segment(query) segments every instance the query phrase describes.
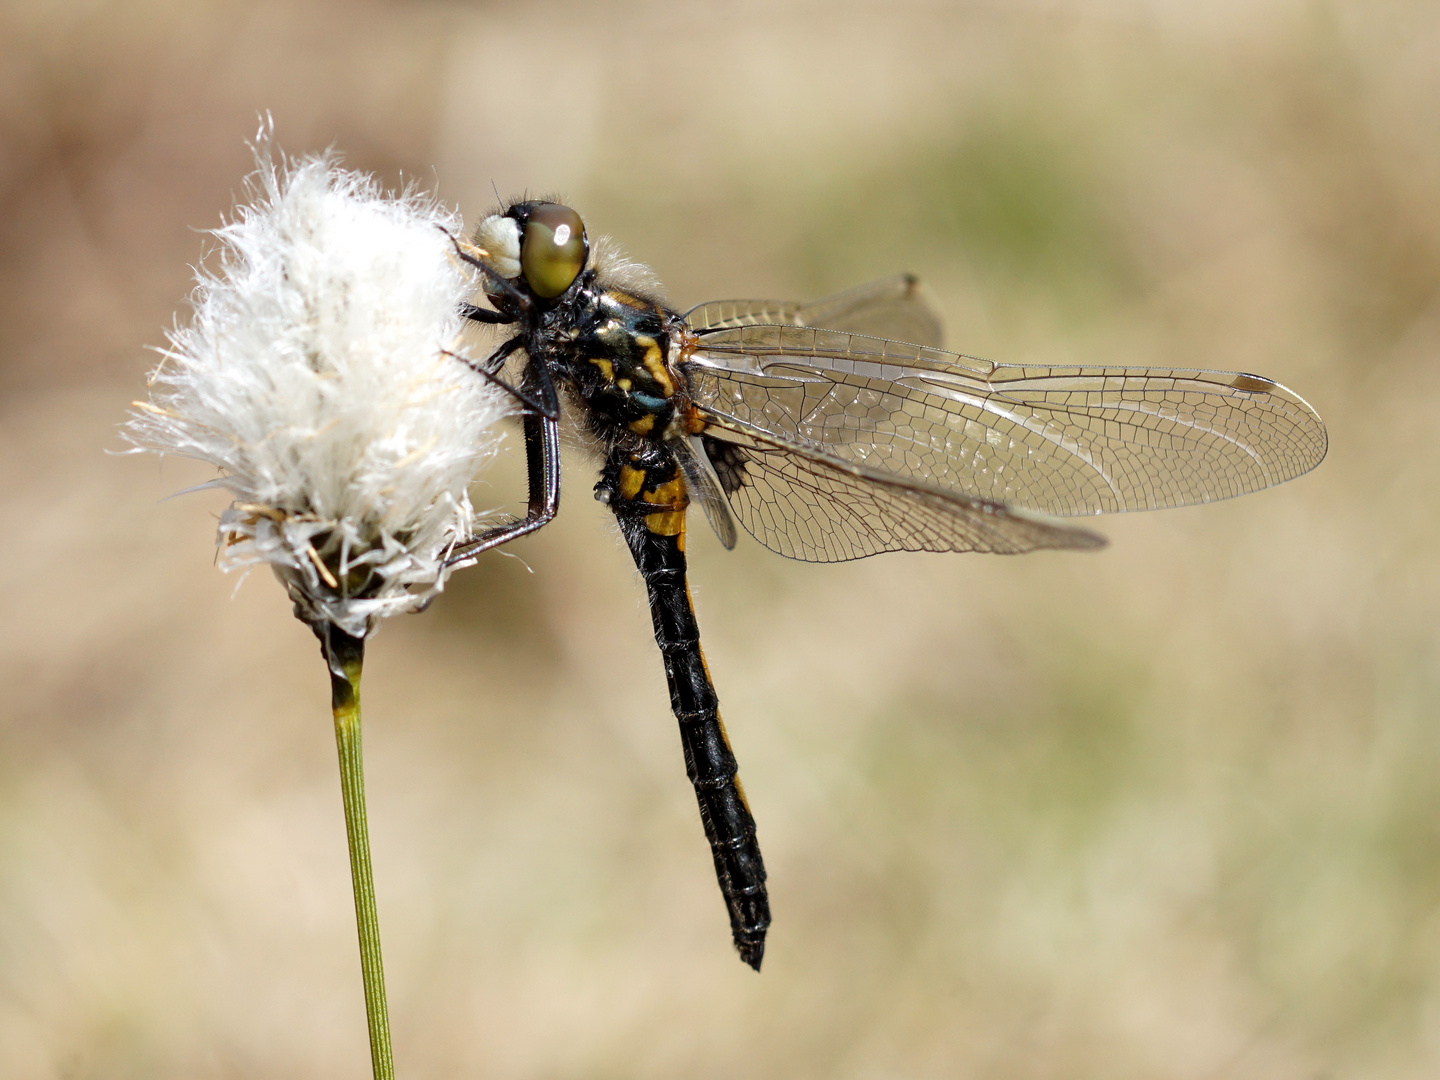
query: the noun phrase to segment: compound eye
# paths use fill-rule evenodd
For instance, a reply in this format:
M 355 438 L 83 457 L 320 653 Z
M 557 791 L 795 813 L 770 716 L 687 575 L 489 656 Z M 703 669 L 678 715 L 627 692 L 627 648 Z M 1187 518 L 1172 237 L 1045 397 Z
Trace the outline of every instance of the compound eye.
M 543 203 L 534 207 L 526 217 L 521 248 L 521 267 L 526 281 L 535 294 L 547 299 L 556 297 L 568 289 L 583 268 L 588 254 L 588 244 L 581 218 L 573 209 L 559 204 Z

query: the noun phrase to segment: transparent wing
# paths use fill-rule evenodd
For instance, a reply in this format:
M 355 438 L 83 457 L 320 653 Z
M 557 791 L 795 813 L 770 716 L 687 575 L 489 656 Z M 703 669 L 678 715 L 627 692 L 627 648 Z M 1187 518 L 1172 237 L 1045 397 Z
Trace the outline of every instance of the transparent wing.
M 1056 516 L 1149 509 L 1213 501 L 1262 489 L 1300 475 L 1321 462 L 1327 446 L 1324 424 L 1303 399 L 1266 377 L 1228 372 L 1148 368 L 1008 366 L 902 342 L 805 327 L 756 325 L 709 332 L 682 363 L 694 401 L 705 418 L 720 427 L 759 433 L 801 455 L 820 453 L 882 475 Z
M 676 438 L 669 443 L 685 475 L 688 492 L 700 506 L 707 520 L 724 548 L 728 550 L 735 548 L 738 537 L 725 497 L 721 494 L 721 487 L 702 459 L 703 451 L 698 449 L 700 442 Z
M 819 449 L 796 454 L 794 448 L 740 425 L 714 429 L 702 440 L 737 517 L 759 542 L 779 554 L 809 562 L 834 562 L 856 559 L 887 551 L 981 552 L 1013 554 L 1043 549 L 1090 549 L 1103 546 L 1105 540 L 1088 531 L 1040 518 L 1001 504 L 972 498 L 917 483 L 836 458 Z
M 888 338 L 936 348 L 943 344 L 943 328 L 914 275 L 902 274 L 860 286 L 811 303 L 765 300 L 721 300 L 699 305 L 685 314 L 684 319 L 697 333 L 758 324 L 776 324 L 817 327 Z

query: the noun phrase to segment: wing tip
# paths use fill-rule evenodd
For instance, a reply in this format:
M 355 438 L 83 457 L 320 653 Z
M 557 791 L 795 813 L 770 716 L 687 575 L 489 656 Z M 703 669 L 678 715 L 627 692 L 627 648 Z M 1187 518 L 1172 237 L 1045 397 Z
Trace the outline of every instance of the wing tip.
M 1068 550 L 1075 550 L 1090 551 L 1103 549 L 1109 545 L 1108 537 L 1084 529 L 1068 528 L 1064 531 L 1068 534 L 1064 548 Z

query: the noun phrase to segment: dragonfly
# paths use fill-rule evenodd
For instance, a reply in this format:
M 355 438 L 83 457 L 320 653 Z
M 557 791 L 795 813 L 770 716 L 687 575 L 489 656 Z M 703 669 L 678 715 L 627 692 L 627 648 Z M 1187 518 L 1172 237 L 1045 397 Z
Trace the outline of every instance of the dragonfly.
M 1326 428 L 1306 401 L 1271 378 L 1240 372 L 1098 365 L 1004 364 L 943 350 L 940 322 L 912 275 L 899 275 L 810 303 L 757 300 L 714 301 L 680 313 L 661 302 L 653 276 L 602 239 L 592 247 L 580 214 L 558 202 L 526 200 L 503 206 L 481 220 L 472 242 L 453 237 L 458 257 L 478 269 L 486 305 L 464 305 L 470 320 L 514 330 L 486 360 L 466 362 L 520 400 L 528 479 L 528 509 L 455 545 L 449 561 L 456 566 L 548 524 L 560 508 L 559 434 L 562 413 L 593 435 L 603 458 L 594 496 L 612 511 L 645 586 L 683 750 L 739 956 L 758 972 L 771 919 L 763 858 L 700 639 L 687 582 L 686 513 L 697 504 L 725 548 L 735 547 L 739 525 L 771 551 L 806 562 L 837 562 L 892 551 L 1021 553 L 1047 549 L 1096 550 L 1105 539 L 1065 519 L 1210 502 L 1268 488 L 1315 468 L 1327 452 Z

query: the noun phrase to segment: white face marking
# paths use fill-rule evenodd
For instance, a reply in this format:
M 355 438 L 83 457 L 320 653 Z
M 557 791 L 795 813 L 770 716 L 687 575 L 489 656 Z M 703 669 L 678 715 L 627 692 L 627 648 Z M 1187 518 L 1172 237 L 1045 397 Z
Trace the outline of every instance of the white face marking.
M 554 237 L 554 242 L 556 246 L 562 246 L 568 242 L 571 234 L 571 227 L 567 224 L 562 224 L 555 230 Z
M 497 215 L 491 215 L 483 220 L 477 230 L 476 243 L 490 253 L 488 261 L 497 274 L 511 280 L 520 274 L 520 234 L 518 225 L 513 219 Z

